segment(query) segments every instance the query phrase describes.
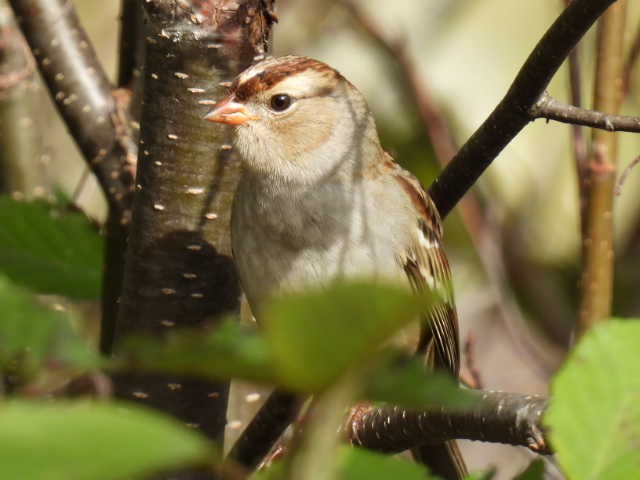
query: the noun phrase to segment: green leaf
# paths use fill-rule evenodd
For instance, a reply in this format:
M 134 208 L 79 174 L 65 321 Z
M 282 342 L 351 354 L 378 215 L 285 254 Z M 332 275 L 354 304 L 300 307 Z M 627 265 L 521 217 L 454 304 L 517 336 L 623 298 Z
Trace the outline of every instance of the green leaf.
M 251 475 L 250 480 L 281 480 L 285 478 L 286 474 L 285 464 L 284 461 L 279 461 L 268 467 L 258 471 Z
M 588 333 L 577 346 L 566 364 L 553 381 L 550 407 L 545 419 L 551 430 L 551 441 L 557 453 L 557 458 L 569 478 L 575 480 L 624 480 L 640 478 L 640 320 L 612 320 L 598 326 Z
M 432 295 L 426 293 L 420 297 L 400 288 L 371 283 L 332 284 L 325 289 L 290 295 L 277 299 L 265 308 L 263 317 L 266 337 L 272 349 L 276 368 L 283 382 L 291 388 L 303 391 L 318 391 L 330 384 L 349 367 L 358 362 L 363 362 L 397 331 L 413 320 L 431 304 Z
M 33 296 L 23 289 L 12 284 L 7 278 L 0 275 L 0 369 L 6 368 L 18 360 L 20 372 L 28 374 L 45 360 L 67 363 L 78 367 L 89 368 L 95 367 L 99 361 L 98 355 L 90 349 L 86 342 L 73 331 L 70 320 L 65 313 L 52 310 L 39 304 Z
M 60 212 L 44 201 L 22 202 L 3 196 L 0 201 L 0 270 L 14 281 L 40 293 L 59 294 L 75 298 L 92 299 L 99 298 L 101 287 L 103 241 L 100 236 L 82 213 Z
M 138 337 L 127 339 L 119 353 L 116 368 L 136 369 L 150 371 L 171 372 L 224 379 L 231 378 L 239 378 L 273 384 L 277 379 L 272 367 L 268 346 L 255 330 L 243 326 L 236 320 L 228 319 L 212 330 L 193 329 L 177 331 L 167 336 L 165 340 L 161 340 Z
M 166 416 L 126 403 L 74 403 L 60 402 L 52 403 L 16 402 L 0 404 L 0 478 L 39 480 L 113 480 L 203 461 L 213 457 L 213 447 L 201 436 Z
M 492 480 L 495 476 L 495 469 L 491 469 L 488 471 L 477 473 L 473 473 L 466 476 L 464 480 Z
M 545 467 L 543 459 L 537 459 L 530 463 L 530 464 L 526 470 L 513 479 L 515 480 L 544 480 L 545 476 Z
M 450 376 L 442 373 L 425 371 L 423 360 L 419 359 L 414 359 L 403 364 L 393 363 L 385 365 L 368 376 L 365 391 L 365 395 L 367 399 L 399 405 L 408 408 L 421 408 L 436 405 L 445 405 L 457 407 L 465 407 L 473 404 L 474 398 L 468 391 L 459 387 L 457 381 Z
M 340 462 L 341 466 L 339 480 L 387 480 L 391 479 L 414 480 L 436 480 L 437 477 L 429 475 L 428 471 L 421 465 L 394 457 L 356 448 L 342 447 L 340 450 Z

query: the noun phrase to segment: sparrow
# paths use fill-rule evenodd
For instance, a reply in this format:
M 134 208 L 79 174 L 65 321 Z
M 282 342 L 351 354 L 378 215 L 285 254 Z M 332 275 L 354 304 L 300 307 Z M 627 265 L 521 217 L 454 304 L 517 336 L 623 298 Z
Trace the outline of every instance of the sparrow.
M 336 70 L 323 62 L 306 57 L 285 56 L 262 60 L 241 73 L 232 84 L 228 93 L 204 118 L 210 121 L 234 126 L 234 143 L 241 159 L 243 173 L 234 198 L 231 223 L 232 250 L 243 290 L 259 323 L 261 305 L 277 294 L 325 285 L 337 279 L 375 278 L 403 284 L 414 290 L 429 289 L 439 292 L 441 300 L 425 314 L 416 348 L 431 368 L 446 370 L 457 378 L 460 362 L 457 317 L 451 286 L 449 265 L 442 244 L 443 230 L 437 208 L 415 177 L 399 166 L 381 146 L 373 117 L 360 91 Z M 435 473 L 447 479 L 458 479 L 466 476 L 466 468 L 454 441 L 415 449 L 413 454 Z

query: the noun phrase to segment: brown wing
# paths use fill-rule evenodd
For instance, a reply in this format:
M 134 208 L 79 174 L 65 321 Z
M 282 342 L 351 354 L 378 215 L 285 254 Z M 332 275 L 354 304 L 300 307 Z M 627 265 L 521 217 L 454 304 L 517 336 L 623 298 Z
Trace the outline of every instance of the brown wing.
M 394 163 L 388 154 L 383 164 L 406 193 L 416 213 L 416 222 L 413 240 L 405 252 L 400 255 L 399 260 L 414 290 L 431 289 L 438 293 L 439 298 L 436 304 L 424 314 L 417 353 L 425 355 L 425 362 L 429 367 L 448 371 L 457 378 L 459 372 L 460 358 L 457 317 L 451 284 L 451 275 L 449 265 L 442 244 L 442 229 L 440 217 L 435 206 L 416 179 Z M 466 477 L 467 469 L 455 441 L 449 441 L 442 444 L 421 446 L 411 450 L 417 461 L 428 466 L 431 472 L 448 480 L 458 480 Z
M 416 223 L 415 241 L 408 249 L 404 256 L 400 258 L 413 290 L 431 289 L 439 294 L 439 301 L 425 315 L 425 321 L 422 326 L 418 348 L 418 352 L 424 352 L 428 364 L 435 368 L 447 370 L 457 377 L 459 370 L 460 358 L 457 315 L 451 285 L 451 273 L 447 258 L 442 246 L 442 229 L 439 215 L 435 206 L 416 180 L 406 172 L 398 168 L 397 180 L 410 197 L 417 214 Z

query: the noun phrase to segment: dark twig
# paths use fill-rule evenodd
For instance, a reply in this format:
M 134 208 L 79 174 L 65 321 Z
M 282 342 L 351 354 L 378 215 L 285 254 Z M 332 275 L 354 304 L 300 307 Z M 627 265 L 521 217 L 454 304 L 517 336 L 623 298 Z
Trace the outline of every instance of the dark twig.
M 587 177 L 588 159 L 588 143 L 586 139 L 583 126 L 572 124 L 571 129 L 572 147 L 576 168 L 580 208 L 581 229 L 584 225 L 583 219 L 585 214 L 586 202 Z M 571 104 L 577 107 L 583 107 L 581 60 L 581 47 L 578 43 L 570 53 L 568 58 L 569 70 L 569 87 Z M 573 0 L 564 0 L 565 6 L 569 4 Z
M 461 200 L 459 207 L 460 216 L 485 270 L 491 287 L 497 299 L 496 305 L 504 322 L 516 345 L 522 348 L 523 352 L 532 359 L 532 364 L 546 376 L 556 368 L 555 362 L 550 361 L 549 348 L 542 349 L 537 345 L 544 341 L 529 328 L 509 287 L 505 275 L 504 261 L 501 249 L 497 247 L 501 242 L 491 221 L 481 206 L 480 202 L 475 195 L 469 195 Z M 389 40 L 371 18 L 353 2 L 344 0 L 343 4 L 367 35 L 397 64 L 406 92 L 412 104 L 416 105 L 425 135 L 431 142 L 439 164 L 444 168 L 455 154 L 456 146 L 449 128 L 444 114 L 431 93 L 426 82 L 419 73 L 403 42 Z
M 105 269 L 103 273 L 101 351 L 109 354 L 113 336 L 117 298 L 120 294 L 124 248 L 131 211 L 135 160 L 137 156 L 137 145 L 132 133 L 128 111 L 130 94 L 123 90 L 113 90 L 81 25 L 71 3 L 67 0 L 11 0 L 12 7 L 18 16 L 21 27 L 36 59 L 38 66 L 59 111 L 83 155 L 88 166 L 96 177 L 108 202 L 109 208 L 106 230 Z
M 96 176 L 111 209 L 118 212 L 122 221 L 127 222 L 130 197 L 133 178 L 126 168 L 127 154 L 134 155 L 129 149 L 135 147 L 123 140 L 117 120 L 119 116 L 117 106 L 111 94 L 111 87 L 84 30 L 81 26 L 71 2 L 63 0 L 9 0 L 16 14 L 19 24 L 36 59 L 37 64 L 60 113 L 93 172 Z
M 127 86 L 131 88 L 135 76 L 140 74 L 139 69 L 141 65 L 141 56 L 143 47 L 142 16 L 142 7 L 141 2 L 134 0 L 121 0 L 120 25 L 119 52 L 118 79 L 118 86 L 123 87 Z
M 542 417 L 547 405 L 546 399 L 539 396 L 487 391 L 474 391 L 476 402 L 470 409 L 458 410 L 442 407 L 436 407 L 419 411 L 410 411 L 394 406 L 375 407 L 368 405 L 360 405 L 353 408 L 345 424 L 345 433 L 351 444 L 374 450 L 389 453 L 397 453 L 419 445 L 438 443 L 446 440 L 465 439 L 524 446 L 540 454 L 547 454 L 551 452 L 542 424 Z
M 565 104 L 544 93 L 540 99 L 529 110 L 530 114 L 533 119 L 542 118 L 575 125 L 581 125 L 604 130 L 611 132 L 619 131 L 640 133 L 640 117 L 613 114 L 609 114 Z
M 248 468 L 254 468 L 261 462 L 290 423 L 295 419 L 302 400 L 297 396 L 277 389 L 269 397 L 235 444 L 229 454 L 229 458 Z
M 504 98 L 476 132 L 471 137 L 460 150 L 442 173 L 430 187 L 430 193 L 442 216 L 445 217 L 510 141 L 530 122 L 528 111 L 539 99 L 564 60 L 577 43 L 598 18 L 615 0 L 574 0 L 547 31 L 527 59 Z

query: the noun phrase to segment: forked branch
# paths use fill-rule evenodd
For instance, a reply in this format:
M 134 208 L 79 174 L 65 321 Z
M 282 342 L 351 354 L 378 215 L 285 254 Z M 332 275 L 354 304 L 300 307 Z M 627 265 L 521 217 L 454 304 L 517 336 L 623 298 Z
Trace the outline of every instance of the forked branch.
M 506 95 L 486 120 L 463 146 L 442 173 L 430 187 L 430 194 L 439 209 L 441 216 L 445 217 L 477 180 L 503 149 L 530 121 L 529 109 L 538 101 L 562 63 L 585 33 L 608 7 L 617 0 L 574 0 L 563 12 L 547 31 L 526 60 Z

